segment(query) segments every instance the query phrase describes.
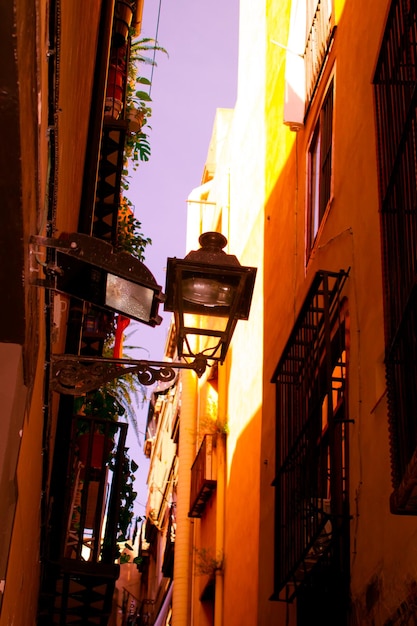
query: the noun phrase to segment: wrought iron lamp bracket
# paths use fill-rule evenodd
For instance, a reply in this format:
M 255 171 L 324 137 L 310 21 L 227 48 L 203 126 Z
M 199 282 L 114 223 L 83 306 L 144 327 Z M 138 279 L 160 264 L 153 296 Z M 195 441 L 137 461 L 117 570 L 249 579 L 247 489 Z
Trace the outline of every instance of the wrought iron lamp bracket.
M 51 356 L 51 368 L 50 383 L 53 390 L 61 394 L 77 396 L 97 389 L 104 384 L 127 374 L 134 374 L 142 385 L 149 386 L 159 382 L 169 382 L 175 379 L 178 369 L 187 369 L 195 371 L 199 378 L 203 375 L 208 364 L 208 358 L 201 354 L 195 356 L 193 362 L 164 362 L 128 359 L 123 359 L 64 354 L 56 354 Z

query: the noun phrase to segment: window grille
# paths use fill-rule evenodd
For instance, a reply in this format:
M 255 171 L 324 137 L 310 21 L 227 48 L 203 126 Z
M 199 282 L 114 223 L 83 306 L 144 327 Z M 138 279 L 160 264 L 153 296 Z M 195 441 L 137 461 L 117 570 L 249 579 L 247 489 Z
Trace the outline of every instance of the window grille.
M 374 79 L 378 144 L 381 232 L 383 266 L 386 366 L 392 473 L 394 493 L 391 499 L 391 510 L 395 513 L 417 513 L 417 500 L 414 486 L 417 476 L 417 385 L 417 290 L 416 286 L 417 268 L 417 45 L 417 8 L 415 3 L 394 0 L 391 5 Z
M 344 582 L 348 580 L 349 511 L 348 500 L 348 426 L 346 396 L 348 358 L 345 338 L 347 313 L 341 294 L 348 273 L 318 272 L 314 280 L 272 379 L 276 386 L 276 454 L 277 464 L 274 485 L 276 489 L 275 526 L 275 591 L 273 599 L 290 601 L 310 584 L 317 572 L 323 575 L 323 568 L 330 572 L 338 571 Z M 340 593 L 347 591 L 339 578 Z

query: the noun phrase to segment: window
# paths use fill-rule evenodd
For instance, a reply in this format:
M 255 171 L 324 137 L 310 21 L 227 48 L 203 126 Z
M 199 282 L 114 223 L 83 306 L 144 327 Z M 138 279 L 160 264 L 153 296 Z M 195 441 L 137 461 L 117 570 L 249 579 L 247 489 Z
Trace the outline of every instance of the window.
M 308 151 L 308 186 L 307 209 L 307 259 L 313 246 L 321 223 L 331 196 L 332 166 L 333 109 L 333 79 L 324 100 L 312 137 Z
M 341 296 L 347 273 L 318 272 L 308 294 L 272 380 L 276 386 L 276 475 L 274 483 L 276 490 L 275 523 L 275 591 L 273 599 L 291 601 L 297 596 L 298 624 L 314 623 L 342 625 L 346 623 L 349 573 L 348 426 L 347 395 L 348 365 L 348 322 L 347 303 Z M 323 606 L 328 614 L 326 619 Z
M 391 512 L 405 514 L 417 514 L 416 480 L 417 476 L 417 344 L 417 166 L 417 57 L 417 3 L 393 0 L 387 22 L 374 78 L 379 166 L 381 240 L 383 264 L 385 335 L 385 353 L 392 474 L 394 492 L 391 498 Z

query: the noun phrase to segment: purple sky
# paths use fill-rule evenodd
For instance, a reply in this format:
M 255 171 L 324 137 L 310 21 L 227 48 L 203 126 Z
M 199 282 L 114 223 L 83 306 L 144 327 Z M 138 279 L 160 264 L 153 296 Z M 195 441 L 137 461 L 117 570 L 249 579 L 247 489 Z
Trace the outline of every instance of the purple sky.
M 157 67 L 153 70 L 152 99 L 152 113 L 150 139 L 152 150 L 151 161 L 141 165 L 132 178 L 128 195 L 135 206 L 135 215 L 142 224 L 142 232 L 154 242 L 146 252 L 145 263 L 165 292 L 165 277 L 166 257 L 181 257 L 185 256 L 186 199 L 192 189 L 200 184 L 217 107 L 234 107 L 237 90 L 238 18 L 239 0 L 213 0 L 209 3 L 198 0 L 161 0 L 145 0 L 142 31 L 142 37 L 156 37 L 159 6 L 160 10 L 158 43 L 168 50 L 169 57 L 157 52 Z M 145 349 L 132 352 L 131 357 L 158 360 L 162 359 L 170 313 L 162 314 L 165 320 L 161 326 L 154 329 L 136 323 L 134 336 L 128 338 L 126 343 L 140 346 Z M 143 432 L 146 416 L 146 410 L 142 410 L 140 419 Z M 143 455 L 139 454 L 136 460 L 144 469 Z M 143 75 L 149 78 L 151 69 L 144 67 Z
M 152 111 L 150 138 L 152 150 L 151 160 L 139 167 L 133 178 L 129 195 L 136 208 L 135 215 L 142 222 L 143 232 L 154 243 L 146 252 L 146 264 L 165 291 L 166 257 L 183 257 L 185 252 L 186 199 L 191 190 L 200 184 L 212 129 L 216 107 L 233 107 L 236 99 L 238 32 L 238 0 L 213 0 L 209 4 L 196 0 L 161 0 L 158 41 L 168 51 L 169 59 L 162 53 L 157 53 L 157 65 L 154 69 L 152 91 Z M 156 37 L 159 0 L 145 0 L 142 37 Z M 158 328 L 151 331 L 162 336 L 160 344 L 163 351 L 166 333 L 166 322 L 162 334 Z M 149 77 L 150 68 L 145 68 L 145 75 Z M 162 354 L 152 354 L 153 358 L 161 358 Z M 144 346 L 151 349 L 147 341 Z

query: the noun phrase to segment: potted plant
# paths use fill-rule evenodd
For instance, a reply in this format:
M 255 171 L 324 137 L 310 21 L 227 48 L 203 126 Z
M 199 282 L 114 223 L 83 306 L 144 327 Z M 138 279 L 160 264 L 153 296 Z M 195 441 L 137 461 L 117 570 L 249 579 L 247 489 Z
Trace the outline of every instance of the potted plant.
M 142 38 L 132 41 L 127 72 L 126 103 L 126 110 L 125 117 L 129 124 L 125 145 L 125 157 L 133 162 L 133 170 L 137 168 L 139 161 L 148 161 L 150 157 L 150 146 L 148 136 L 143 130 L 152 114 L 150 106 L 152 100 L 150 94 L 151 80 L 142 76 L 137 77 L 139 64 L 156 66 L 155 57 L 148 57 L 146 53 L 159 51 L 167 53 L 153 38 Z M 148 91 L 137 89 L 138 84 L 149 87 Z
M 135 477 L 135 473 L 138 468 L 137 463 L 128 456 L 128 448 L 125 447 L 121 474 L 119 493 L 120 502 L 119 507 L 119 515 L 117 525 L 117 542 L 128 541 L 128 531 L 134 516 L 134 505 L 137 495 L 134 487 Z M 109 465 L 110 470 L 114 471 L 115 467 L 115 459 L 113 457 Z
M 137 493 L 134 488 L 135 475 L 134 475 L 138 468 L 138 466 L 134 460 L 129 458 L 126 448 L 122 472 L 122 478 L 120 490 L 120 505 L 119 512 L 118 529 L 120 533 L 118 541 L 119 540 L 127 539 L 129 527 L 133 519 L 134 511 L 134 505 L 137 495 Z
M 141 130 L 139 133 L 129 133 L 126 135 L 125 146 L 125 157 L 131 162 L 133 171 L 136 171 L 140 161 L 145 162 L 149 161 L 151 153 L 151 149 L 148 135 Z
M 155 58 L 155 52 L 158 51 L 168 54 L 167 50 L 158 44 L 156 40 L 152 38 L 140 38 L 134 39 L 132 31 L 132 37 L 130 49 L 130 66 L 138 63 L 142 63 L 153 67 L 157 65 Z M 136 76 L 136 70 L 132 67 L 130 72 L 130 76 Z M 152 52 L 152 56 L 148 55 Z
M 136 83 L 128 82 L 126 96 L 126 118 L 129 124 L 129 131 L 135 133 L 140 131 L 142 127 L 146 125 L 148 119 L 151 115 L 152 111 L 149 104 L 152 100 L 150 95 L 145 91 L 140 89 L 136 89 L 137 84 L 146 85 L 151 86 L 150 80 L 144 77 L 139 77 L 134 81 Z
M 146 390 L 139 382 L 136 376 L 131 373 L 128 373 L 106 383 L 104 388 L 117 402 L 122 412 L 118 414 L 123 417 L 133 429 L 140 445 L 140 436 L 135 407 L 145 400 L 146 394 Z M 103 350 L 103 356 L 109 358 L 113 357 L 114 343 L 114 337 L 112 336 L 105 342 Z M 139 235 L 135 248 L 139 251 L 141 240 L 143 247 L 151 241 Z M 128 250 L 128 242 L 119 241 L 117 248 L 119 250 Z M 129 358 L 128 354 L 122 353 L 123 358 Z M 123 346 L 123 350 L 131 348 L 129 346 Z M 141 225 L 136 219 L 134 223 Z
M 114 46 L 117 47 L 123 46 L 128 37 L 132 22 L 134 10 L 134 3 L 128 0 L 117 0 L 115 7 L 114 18 L 113 33 L 112 37 Z
M 123 106 L 124 82 L 124 73 L 122 69 L 116 66 L 109 66 L 108 79 L 106 91 L 105 112 L 106 116 L 110 116 L 114 119 L 118 119 L 121 113 Z
M 110 454 L 114 444 L 113 437 L 118 428 L 111 425 L 112 422 L 117 422 L 118 418 L 125 413 L 125 409 L 108 389 L 103 387 L 82 397 L 76 399 L 76 412 L 79 416 L 77 424 L 77 443 L 79 459 L 84 466 L 88 463 L 94 468 L 98 469 L 102 467 L 103 461 Z M 95 418 L 106 422 L 94 422 L 88 418 Z M 91 432 L 91 424 L 94 423 L 94 433 Z M 87 457 L 90 449 L 91 448 L 91 459 Z M 90 445 L 90 438 L 92 438 L 91 446 Z

